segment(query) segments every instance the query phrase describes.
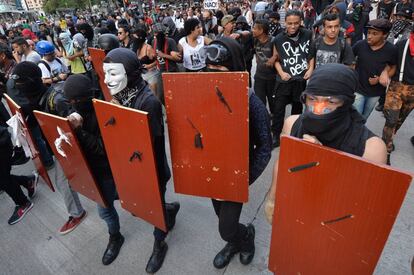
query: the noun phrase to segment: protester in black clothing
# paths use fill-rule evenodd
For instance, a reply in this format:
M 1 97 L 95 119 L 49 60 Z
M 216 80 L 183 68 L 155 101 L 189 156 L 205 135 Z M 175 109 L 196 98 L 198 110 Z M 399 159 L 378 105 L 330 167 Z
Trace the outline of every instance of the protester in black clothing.
M 275 101 L 274 90 L 276 82 L 276 71 L 274 67 L 277 56 L 273 37 L 269 35 L 269 22 L 265 19 L 257 19 L 253 26 L 254 47 L 257 65 L 254 80 L 254 88 L 255 92 L 265 105 L 266 107 L 266 102 L 268 102 L 270 112 L 274 112 L 274 105 Z M 272 129 L 274 134 L 275 134 L 274 129 Z
M 384 19 L 389 20 L 392 18 L 392 14 L 395 6 L 395 4 L 393 0 L 382 0 L 378 3 L 377 12 L 377 19 Z
M 253 36 L 251 32 L 251 29 L 245 17 L 241 15 L 236 19 L 235 33 L 241 34 L 240 35 L 240 36 L 237 40 L 241 46 L 242 48 L 242 52 L 245 59 L 246 65 L 246 69 L 249 73 L 249 84 L 251 87 L 251 74 L 252 62 L 254 55 L 254 40 Z
M 128 26 L 120 26 L 118 29 L 118 38 L 120 42 L 121 47 L 131 49 L 132 47 L 132 41 L 130 37 L 130 30 Z
M 91 169 L 95 179 L 101 188 L 104 198 L 108 204 L 107 208 L 103 207 L 98 204 L 98 211 L 99 215 L 107 224 L 109 235 L 109 242 L 103 256 L 102 261 L 103 265 L 108 265 L 112 263 L 118 255 L 124 240 L 120 232 L 119 216 L 114 206 L 114 200 L 118 198 L 114 181 L 109 163 L 103 143 L 98 124 L 96 115 L 92 103 L 93 93 L 92 84 L 89 78 L 80 74 L 70 76 L 65 82 L 64 87 L 64 94 L 75 112 L 71 114 L 67 117 L 75 133 Z
M 278 55 L 278 59 L 275 64 L 278 75 L 275 90 L 276 95 L 273 113 L 274 116 L 273 121 L 274 134 L 273 139 L 273 147 L 279 147 L 279 140 L 282 129 L 286 105 L 292 104 L 292 109 L 291 114 L 300 114 L 302 111 L 302 104 L 300 101 L 300 96 L 306 86 L 306 81 L 312 73 L 314 65 L 314 60 L 310 52 L 310 47 L 312 40 L 312 32 L 302 27 L 301 26 L 301 12 L 296 10 L 289 10 L 286 14 L 285 24 L 286 28 L 285 32 L 278 35 L 275 39 L 276 50 Z
M 347 13 L 346 20 L 353 24 L 354 28 L 354 32 L 351 38 L 351 45 L 353 45 L 360 40 L 362 40 L 365 33 L 365 27 L 369 20 L 369 11 L 366 11 L 365 9 L 363 0 L 357 0 L 353 2 L 352 8 L 352 12 L 348 14 Z
M 282 33 L 284 30 L 279 22 L 280 20 L 280 16 L 277 12 L 273 12 L 269 14 L 269 35 L 275 37 L 280 33 Z
M 307 106 L 303 114 L 288 117 L 284 123 L 283 130 L 283 134 L 301 138 L 309 142 L 325 146 L 364 158 L 380 164 L 385 164 L 386 160 L 386 150 L 384 142 L 378 137 L 373 134 L 364 124 L 364 120 L 356 110 L 352 106 L 358 86 L 358 79 L 353 69 L 341 64 L 327 64 L 315 69 L 302 96 L 302 102 Z M 268 222 L 272 223 L 274 209 L 278 170 L 278 161 L 276 161 L 274 167 L 272 184 L 265 205 L 265 212 Z M 332 72 L 335 72 L 335 77 L 332 77 Z
M 133 108 L 141 111 L 148 112 L 151 132 L 152 134 L 154 155 L 156 161 L 159 184 L 162 201 L 165 206 L 167 217 L 167 227 L 170 231 L 175 223 L 175 217 L 180 207 L 178 202 L 170 203 L 165 203 L 165 199 L 166 185 L 171 176 L 170 170 L 168 166 L 165 149 L 164 124 L 162 114 L 162 107 L 160 102 L 152 92 L 147 83 L 141 78 L 141 65 L 136 54 L 129 50 L 121 48 L 110 51 L 104 60 L 105 83 L 107 84 L 114 99 L 113 101 L 118 103 L 123 106 Z M 152 254 L 147 264 L 146 269 L 147 273 L 154 273 L 160 269 L 165 258 L 168 246 L 165 240 L 167 233 L 158 228 L 154 228 L 154 236 L 155 240 Z
M 255 237 L 255 230 L 252 224 L 246 226 L 240 223 L 239 220 L 243 205 L 242 203 L 217 200 L 213 199 L 212 201 L 215 212 L 219 219 L 219 233 L 223 240 L 227 242 L 225 246 L 215 257 L 213 263 L 215 267 L 221 269 L 228 265 L 234 255 L 240 252 L 240 262 L 245 265 L 249 264 L 253 259 L 255 251 L 254 239 Z M 271 138 L 269 120 L 268 114 L 265 106 L 252 90 L 249 90 L 249 97 L 249 185 L 253 184 L 256 179 L 260 176 L 270 160 L 271 154 Z M 211 45 L 204 47 L 206 52 L 222 52 L 219 58 L 212 59 L 214 55 L 206 55 L 207 70 L 211 72 L 245 71 L 245 67 L 241 48 L 237 42 L 229 38 L 221 38 L 221 39 L 213 41 Z
M 368 26 L 368 34 L 367 39 L 357 42 L 353 47 L 353 51 L 356 58 L 355 68 L 358 74 L 360 86 L 356 94 L 354 106 L 362 115 L 364 119 L 368 119 L 380 96 L 384 94 L 391 78 L 395 71 L 396 59 L 397 52 L 395 46 L 386 40 L 387 35 L 391 28 L 391 23 L 385 19 L 377 19 L 369 21 Z
M 42 148 L 48 148 L 44 145 L 40 146 L 43 141 L 40 128 L 32 112 L 34 110 L 38 110 L 60 116 L 65 117 L 70 113 L 70 107 L 67 100 L 63 96 L 62 92 L 56 91 L 51 87 L 48 88 L 42 84 L 42 74 L 40 68 L 32 62 L 25 61 L 18 64 L 13 71 L 12 79 L 15 79 L 15 86 L 20 95 L 26 97 L 28 103 L 21 106 L 24 115 L 27 116 L 27 123 L 32 133 L 40 151 L 40 156 L 42 156 Z M 86 212 L 83 208 L 77 193 L 72 190 L 67 179 L 64 174 L 58 162 L 56 162 L 52 180 L 54 185 L 62 195 L 65 205 L 70 216 L 68 220 L 60 230 L 60 234 L 66 234 L 74 230 L 83 220 L 86 216 Z M 50 149 L 48 150 L 51 155 Z
M 354 57 L 351 46 L 347 43 L 344 38 L 339 38 L 340 26 L 340 20 L 337 14 L 326 14 L 323 19 L 324 32 L 324 36 L 321 36 L 314 40 L 310 50 L 312 55 L 315 60 L 315 68 L 322 65 L 329 63 L 341 63 L 350 66 L 354 63 Z
M 0 118 L 0 186 L 0 190 L 4 190 L 8 194 L 15 204 L 15 208 L 13 214 L 8 220 L 8 224 L 12 225 L 17 223 L 22 220 L 27 213 L 33 208 L 33 204 L 24 194 L 20 186 L 27 188 L 29 198 L 32 199 L 35 194 L 39 178 L 38 174 L 31 176 L 19 176 L 11 174 L 13 146 L 10 135 L 4 120 Z

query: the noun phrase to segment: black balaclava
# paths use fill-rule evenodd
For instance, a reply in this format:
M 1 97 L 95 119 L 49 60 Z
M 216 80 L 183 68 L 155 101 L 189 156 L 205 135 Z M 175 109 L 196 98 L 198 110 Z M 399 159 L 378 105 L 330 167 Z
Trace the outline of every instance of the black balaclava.
M 219 44 L 224 46 L 228 50 L 230 54 L 229 59 L 224 62 L 225 63 L 220 64 L 212 62 L 207 58 L 206 59 L 206 64 L 208 64 L 219 65 L 224 66 L 230 70 L 228 71 L 245 71 L 246 69 L 245 63 L 241 47 L 237 41 L 233 39 L 225 37 L 213 41 L 210 45 L 213 44 Z
M 12 73 L 12 77 L 15 81 L 15 88 L 21 93 L 26 96 L 31 104 L 37 104 L 45 91 L 45 88 L 42 82 L 42 74 L 40 69 L 34 62 L 25 61 L 16 65 Z
M 75 100 L 76 102 L 71 104 L 73 109 L 81 115 L 85 115 L 89 113 L 93 112 L 92 100 L 94 93 L 93 94 L 92 84 L 90 79 L 84 75 L 80 74 L 71 75 L 65 82 L 63 89 L 66 99 L 71 100 Z
M 355 98 L 354 94 L 358 87 L 358 78 L 355 71 L 344 65 L 333 63 L 318 67 L 313 73 L 303 94 L 303 102 L 306 95 L 327 96 L 335 96 L 341 98 L 344 102 L 342 106 L 327 114 L 318 115 L 311 112 L 307 106 L 305 112 L 301 115 L 302 125 L 302 134 L 308 134 L 313 135 L 325 145 L 333 148 L 345 150 L 341 148 L 344 138 L 358 139 L 360 135 L 360 131 L 358 129 L 362 130 L 364 126 L 364 120 L 352 106 Z M 352 127 L 354 132 L 351 136 L 346 134 Z

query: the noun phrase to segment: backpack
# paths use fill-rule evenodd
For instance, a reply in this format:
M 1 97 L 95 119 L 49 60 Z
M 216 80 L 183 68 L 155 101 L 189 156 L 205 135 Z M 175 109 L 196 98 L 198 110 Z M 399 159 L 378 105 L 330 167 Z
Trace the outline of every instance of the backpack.
M 44 60 L 40 60 L 39 63 L 43 64 L 49 72 L 51 76 L 53 76 L 52 73 L 51 69 L 48 63 Z M 61 65 L 63 65 L 62 61 L 58 58 L 55 58 L 56 61 Z
M 344 38 L 338 37 L 338 38 L 340 42 L 340 57 L 339 62 L 342 63 L 344 57 L 346 45 L 346 42 Z M 319 47 L 323 38 L 322 35 L 315 40 L 315 48 L 316 52 Z

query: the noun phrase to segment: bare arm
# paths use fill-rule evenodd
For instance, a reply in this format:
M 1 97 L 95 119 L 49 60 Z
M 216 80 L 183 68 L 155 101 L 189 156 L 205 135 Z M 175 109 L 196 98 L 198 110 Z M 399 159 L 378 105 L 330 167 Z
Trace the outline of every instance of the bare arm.
M 366 141 L 366 145 L 364 153 L 362 157 L 368 160 L 381 164 L 386 164 L 387 162 L 387 152 L 385 144 L 381 138 L 377 137 L 372 137 Z

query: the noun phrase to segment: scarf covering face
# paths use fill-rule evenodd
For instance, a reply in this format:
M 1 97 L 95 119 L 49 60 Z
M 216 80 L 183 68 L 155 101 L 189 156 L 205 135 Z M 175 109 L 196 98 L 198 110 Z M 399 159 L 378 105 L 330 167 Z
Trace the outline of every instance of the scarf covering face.
M 117 48 L 110 51 L 107 55 L 108 59 L 110 59 L 112 63 L 119 63 L 123 64 L 128 77 L 127 87 L 132 88 L 138 85 L 138 83 L 142 82 L 143 80 L 141 76 L 142 66 L 137 56 L 134 52 L 129 49 L 121 48 Z
M 72 40 L 69 32 L 63 32 L 59 35 L 59 39 L 60 39 L 65 50 L 67 55 L 73 55 L 73 40 Z
M 355 144 L 359 145 L 362 134 L 366 129 L 364 125 L 365 121 L 353 107 L 352 104 L 355 98 L 354 94 L 358 86 L 358 78 L 355 72 L 346 66 L 341 64 L 327 64 L 317 68 L 313 73 L 304 92 L 305 96 L 307 94 L 319 96 L 333 96 L 340 97 L 344 101 L 343 105 L 339 107 L 330 113 L 321 115 L 317 115 L 311 112 L 307 106 L 305 111 L 300 117 L 300 127 L 298 130 L 299 137 L 303 137 L 303 133 L 315 136 L 324 145 L 350 153 L 354 153 Z M 335 77 L 332 77 L 332 72 L 335 72 Z

